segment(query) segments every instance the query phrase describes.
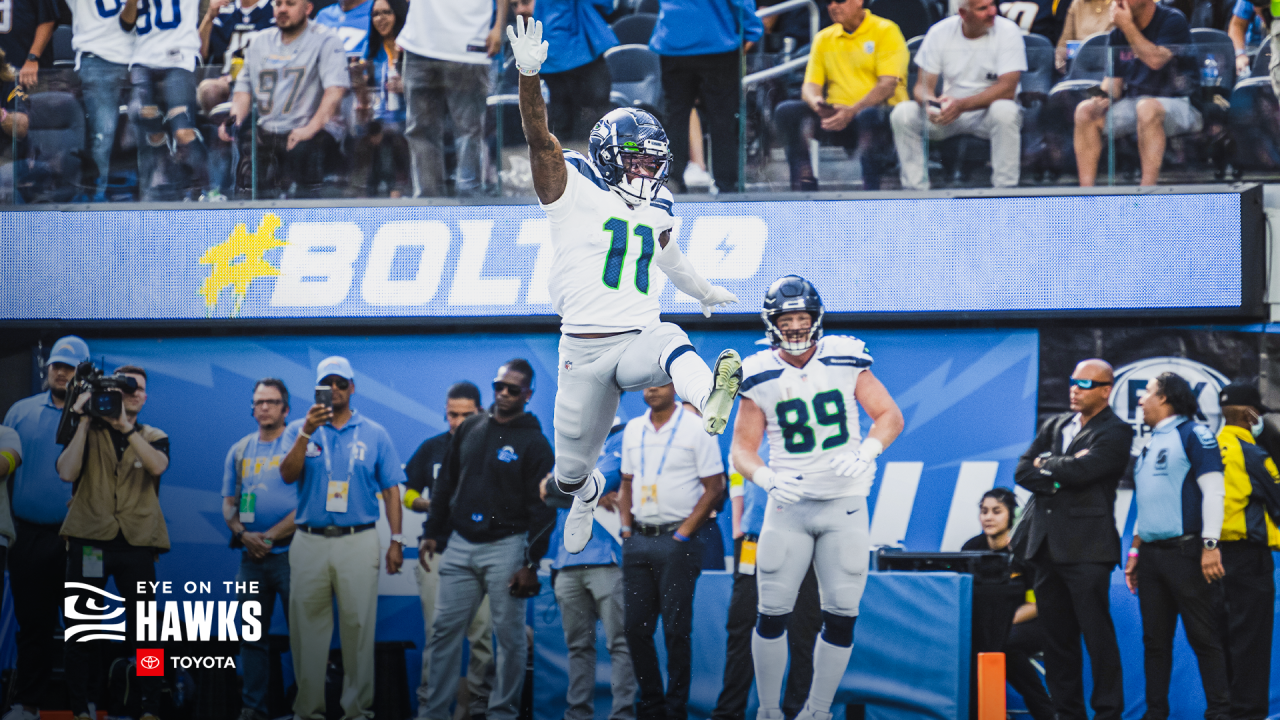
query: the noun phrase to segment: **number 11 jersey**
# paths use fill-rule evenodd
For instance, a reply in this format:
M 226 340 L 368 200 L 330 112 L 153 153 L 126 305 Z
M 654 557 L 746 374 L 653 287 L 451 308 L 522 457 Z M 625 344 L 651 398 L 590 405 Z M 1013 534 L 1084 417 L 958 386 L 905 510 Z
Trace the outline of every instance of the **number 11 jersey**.
M 777 348 L 758 352 L 744 360 L 740 395 L 751 399 L 766 416 L 770 459 L 768 465 L 776 472 L 800 477 L 806 495 L 818 499 L 846 497 L 854 494 L 851 479 L 837 475 L 830 467 L 832 457 L 839 453 L 856 451 L 861 441 L 859 414 L 855 393 L 858 375 L 873 363 L 863 341 L 849 336 L 826 336 L 819 341 L 817 350 L 802 369 L 784 362 Z
M 646 208 L 632 208 L 610 189 L 587 156 L 567 149 L 564 154 L 568 178 L 563 195 L 552 203 L 542 205 L 550 220 L 553 257 L 548 287 L 554 311 L 561 316 L 563 333 L 611 333 L 642 329 L 659 321 L 661 292 L 665 278 L 653 263 L 660 250 L 659 235 L 674 226 L 673 197 L 664 186 Z

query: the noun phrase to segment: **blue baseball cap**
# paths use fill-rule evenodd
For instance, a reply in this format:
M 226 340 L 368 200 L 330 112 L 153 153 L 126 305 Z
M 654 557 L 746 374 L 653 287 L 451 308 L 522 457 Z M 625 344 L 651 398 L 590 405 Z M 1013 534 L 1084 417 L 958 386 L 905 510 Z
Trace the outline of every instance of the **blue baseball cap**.
M 317 384 L 326 377 L 331 375 L 335 375 L 350 380 L 354 380 L 354 372 L 349 362 L 345 357 L 337 356 L 331 356 L 321 361 L 317 368 Z
M 78 336 L 70 335 L 61 338 L 54 343 L 46 362 L 46 366 L 53 363 L 62 363 L 74 367 L 89 359 L 89 350 L 86 342 Z

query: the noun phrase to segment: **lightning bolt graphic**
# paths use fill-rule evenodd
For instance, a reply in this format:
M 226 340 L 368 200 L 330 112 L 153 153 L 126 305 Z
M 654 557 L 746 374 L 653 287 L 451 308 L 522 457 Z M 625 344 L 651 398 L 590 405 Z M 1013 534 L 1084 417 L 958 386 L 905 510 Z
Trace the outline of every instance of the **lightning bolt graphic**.
M 207 317 L 211 316 L 213 308 L 217 305 L 221 292 L 230 285 L 235 304 L 231 317 L 237 317 L 250 284 L 253 280 L 263 277 L 274 277 L 279 275 L 279 270 L 263 258 L 266 251 L 288 244 L 276 238 L 275 233 L 283 223 L 275 213 L 267 213 L 263 217 L 256 231 L 249 233 L 245 224 L 237 224 L 226 241 L 209 248 L 199 259 L 198 263 L 213 266 L 210 273 L 203 283 L 199 292 L 205 299 Z

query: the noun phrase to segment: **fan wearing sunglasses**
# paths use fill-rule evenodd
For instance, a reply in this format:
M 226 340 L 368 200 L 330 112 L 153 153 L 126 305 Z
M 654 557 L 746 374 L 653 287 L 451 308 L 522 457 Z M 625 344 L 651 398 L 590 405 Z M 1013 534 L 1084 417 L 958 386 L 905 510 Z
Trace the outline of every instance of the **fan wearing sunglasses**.
M 1120 558 L 1120 539 L 1115 526 L 1114 511 L 1117 484 L 1128 467 L 1134 430 L 1111 410 L 1109 400 L 1114 381 L 1112 366 L 1099 358 L 1079 362 L 1069 379 L 1069 412 L 1052 417 L 1042 425 L 1030 448 L 1021 456 L 1014 475 L 1018 484 L 1033 493 L 1011 543 L 1015 554 L 1038 568 L 1034 590 L 1045 631 L 1045 672 L 1047 685 L 1058 720 L 1085 720 L 1081 639 L 1090 656 L 1093 678 L 1092 706 L 1097 720 L 1120 720 L 1124 707 L 1121 660 L 1110 610 L 1111 573 Z
M 828 0 L 827 6 L 834 23 L 818 33 L 812 44 L 800 99 L 781 102 L 775 113 L 779 134 L 784 138 L 793 191 L 815 191 L 819 189 L 809 156 L 809 140 L 825 140 L 845 147 L 848 152 L 860 150 L 864 190 L 878 190 L 884 169 L 892 163 L 892 136 L 888 116 L 894 106 L 908 99 L 906 83 L 909 55 L 901 29 L 892 21 L 876 16 L 864 8 L 864 0 Z

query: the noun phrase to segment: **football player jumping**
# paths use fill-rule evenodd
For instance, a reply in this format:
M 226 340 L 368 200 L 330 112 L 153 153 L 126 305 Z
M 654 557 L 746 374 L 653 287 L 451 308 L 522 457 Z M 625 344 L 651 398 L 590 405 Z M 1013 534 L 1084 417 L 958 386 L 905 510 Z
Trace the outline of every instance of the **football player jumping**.
M 538 72 L 549 51 L 539 22 L 518 17 L 508 32 L 520 77 L 519 102 L 524 131 L 529 146 L 534 189 L 551 223 L 551 240 L 554 252 L 549 287 L 554 310 L 562 317 L 557 393 L 554 412 L 556 479 L 561 489 L 576 496 L 564 527 L 564 544 L 569 553 L 581 552 L 590 538 L 594 511 L 605 479 L 594 466 L 611 427 L 621 392 L 674 383 L 679 396 L 701 410 L 706 432 L 717 435 L 725 430 L 741 378 L 741 359 L 733 349 L 721 352 L 712 370 L 697 354 L 681 327 L 659 321 L 661 287 L 652 273 L 655 264 L 678 288 L 700 302 L 707 318 L 715 307 L 737 302 L 735 295 L 701 278 L 671 239 L 673 195 L 664 187 L 670 162 L 667 137 L 659 122 L 648 112 L 627 108 L 612 110 L 598 122 L 590 134 L 589 157 L 564 149 L 550 132 Z
M 851 656 L 854 626 L 865 584 L 869 558 L 867 497 L 876 474 L 876 458 L 902 432 L 903 417 L 891 395 L 869 369 L 873 361 L 862 341 L 850 336 L 822 336 L 823 303 L 812 283 L 792 274 L 776 280 L 767 291 L 761 313 L 772 347 L 744 360 L 740 401 L 731 452 L 732 462 L 741 473 L 770 493 L 757 551 L 758 621 L 751 643 L 760 707 L 756 720 L 782 720 L 779 701 L 788 659 L 786 627 L 803 579 L 812 562 L 819 584 L 823 624 L 813 655 L 813 676 L 807 702 L 795 720 L 830 720 L 830 707 Z M 858 411 L 859 403 L 874 421 L 865 440 L 861 438 Z M 771 462 L 765 465 L 758 452 L 767 431 Z

